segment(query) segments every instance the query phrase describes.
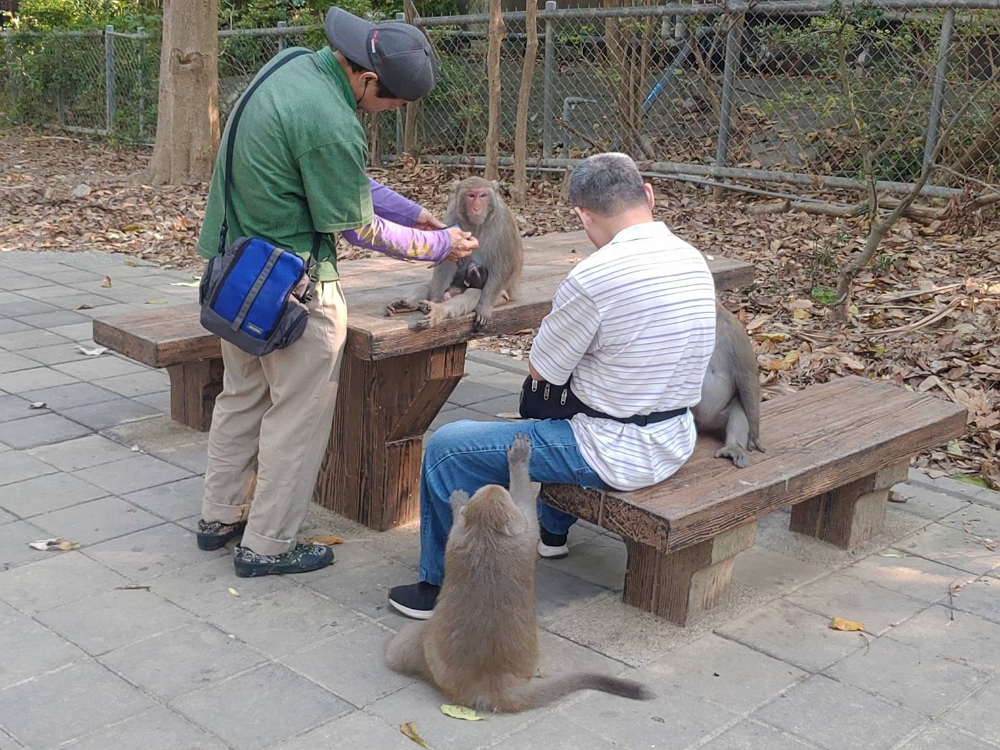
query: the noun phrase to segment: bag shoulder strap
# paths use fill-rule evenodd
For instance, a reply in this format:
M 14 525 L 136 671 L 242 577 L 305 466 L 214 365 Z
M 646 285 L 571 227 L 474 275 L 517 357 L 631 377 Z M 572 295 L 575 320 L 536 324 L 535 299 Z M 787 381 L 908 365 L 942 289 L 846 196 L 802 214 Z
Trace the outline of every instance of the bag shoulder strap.
M 284 65 L 297 57 L 312 53 L 307 50 L 299 50 L 289 54 L 256 79 L 249 88 L 241 97 L 231 118 L 226 146 L 224 181 L 224 189 L 223 222 L 220 230 L 219 249 L 220 254 L 224 253 L 228 232 L 228 215 L 231 208 L 232 173 L 232 165 L 237 128 L 246 103 L 261 84 L 271 75 Z M 311 261 L 313 268 L 318 261 L 318 254 L 321 238 L 320 233 L 315 233 L 311 253 Z

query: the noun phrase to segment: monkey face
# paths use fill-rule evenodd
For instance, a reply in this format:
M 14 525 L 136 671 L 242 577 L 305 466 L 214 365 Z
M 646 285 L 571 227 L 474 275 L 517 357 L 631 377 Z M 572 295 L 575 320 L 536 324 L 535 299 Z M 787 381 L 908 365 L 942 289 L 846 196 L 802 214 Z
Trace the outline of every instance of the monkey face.
M 486 187 L 479 187 L 466 190 L 463 195 L 463 201 L 465 209 L 465 213 L 471 223 L 475 225 L 481 225 L 486 219 L 492 205 L 492 193 L 490 188 Z

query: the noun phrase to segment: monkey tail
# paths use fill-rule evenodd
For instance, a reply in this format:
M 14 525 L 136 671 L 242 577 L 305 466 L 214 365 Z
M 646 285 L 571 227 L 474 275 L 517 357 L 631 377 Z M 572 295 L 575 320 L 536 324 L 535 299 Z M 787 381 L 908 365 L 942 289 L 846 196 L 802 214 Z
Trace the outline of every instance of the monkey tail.
M 748 423 L 748 430 L 747 449 L 762 452 L 766 452 L 760 440 L 760 412 L 761 394 L 756 365 L 751 369 L 736 366 L 732 369 L 738 396 Z M 744 361 L 757 363 L 748 337 L 744 335 L 734 338 L 734 345 L 747 349 Z
M 498 701 L 500 710 L 519 711 L 544 706 L 576 691 L 587 689 L 603 692 L 634 700 L 652 700 L 656 695 L 645 686 L 635 681 L 593 673 L 571 673 L 565 675 L 543 678 L 534 678 L 528 681 L 510 685 L 504 700 Z

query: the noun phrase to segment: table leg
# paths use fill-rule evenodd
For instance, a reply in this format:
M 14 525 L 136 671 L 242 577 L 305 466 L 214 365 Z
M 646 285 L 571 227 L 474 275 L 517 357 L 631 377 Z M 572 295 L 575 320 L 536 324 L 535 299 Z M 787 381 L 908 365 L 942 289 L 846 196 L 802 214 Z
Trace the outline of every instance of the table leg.
M 209 431 L 216 397 L 221 393 L 223 385 L 223 360 L 218 358 L 173 365 L 167 368 L 170 382 L 171 416 L 173 420 L 199 431 Z
M 464 374 L 466 343 L 421 352 L 374 361 L 361 360 L 345 352 L 330 443 L 318 479 L 314 500 L 320 505 L 381 532 L 418 518 L 423 435 Z

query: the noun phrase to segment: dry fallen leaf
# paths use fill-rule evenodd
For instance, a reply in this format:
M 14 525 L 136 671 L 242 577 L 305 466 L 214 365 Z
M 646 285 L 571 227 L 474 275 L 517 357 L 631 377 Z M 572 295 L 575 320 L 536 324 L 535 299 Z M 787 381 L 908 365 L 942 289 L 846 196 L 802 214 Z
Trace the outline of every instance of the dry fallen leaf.
M 410 722 L 400 724 L 400 730 L 402 734 L 420 746 L 424 748 L 430 749 L 429 745 L 423 739 L 420 735 L 414 723 Z
M 859 622 L 846 620 L 838 617 L 835 617 L 830 621 L 828 628 L 843 631 L 863 631 L 864 627 L 862 623 Z
M 105 276 L 105 277 L 101 285 L 102 288 L 111 288 L 112 286 L 112 281 L 110 276 Z
M 153 299 L 155 300 L 150 300 L 145 303 L 145 304 L 152 305 L 160 305 L 165 304 L 168 302 L 166 300 L 160 299 Z
M 341 536 L 325 535 L 315 535 L 305 540 L 305 544 L 319 544 L 329 546 L 341 544 L 345 541 Z
M 53 538 L 29 543 L 28 546 L 34 549 L 42 551 L 59 550 L 72 550 L 77 549 L 81 546 L 78 542 L 70 541 L 59 538 Z
M 171 283 L 171 286 L 186 287 L 190 287 L 195 288 L 200 285 L 200 281 L 196 280 L 189 282 L 177 282 Z
M 229 586 L 228 591 L 232 596 L 239 597 L 240 595 L 238 591 L 234 588 L 230 587 Z
M 479 716 L 474 709 L 463 706 L 451 704 L 442 704 L 440 708 L 441 712 L 446 715 L 453 718 L 469 721 L 477 721 L 484 720 L 484 717 Z

